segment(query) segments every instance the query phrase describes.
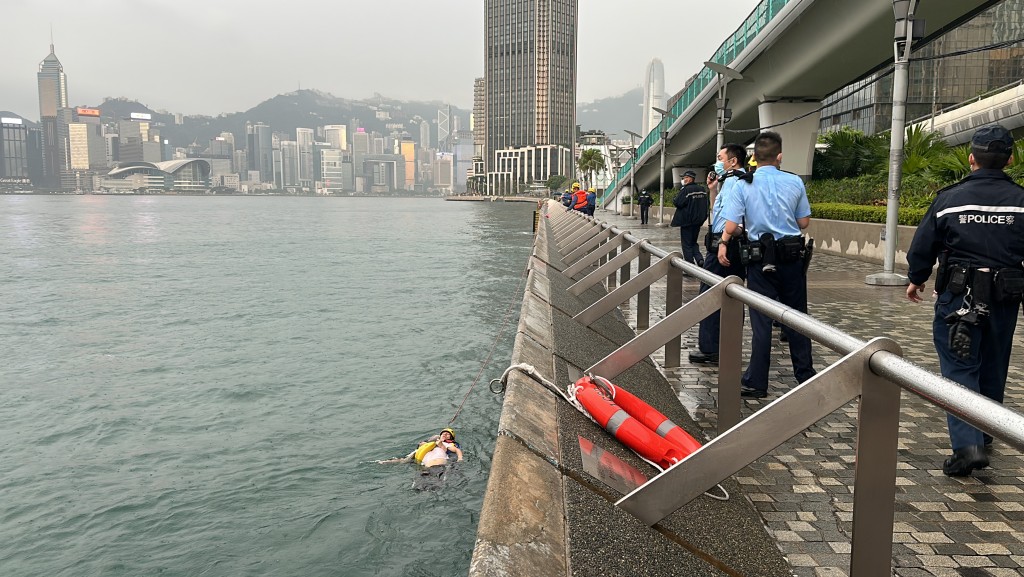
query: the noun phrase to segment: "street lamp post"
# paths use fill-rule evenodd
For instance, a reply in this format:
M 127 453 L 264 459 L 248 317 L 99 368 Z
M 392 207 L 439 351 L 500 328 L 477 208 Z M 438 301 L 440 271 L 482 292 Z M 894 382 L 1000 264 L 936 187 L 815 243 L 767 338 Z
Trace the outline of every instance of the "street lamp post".
M 632 131 L 626 130 L 625 132 L 630 136 L 631 143 L 630 184 L 630 190 L 629 195 L 631 200 L 630 205 L 629 217 L 634 218 L 634 207 L 633 195 L 635 191 L 635 167 L 637 152 L 635 141 L 634 139 L 637 138 L 643 139 L 644 137 Z
M 905 139 L 906 109 L 909 81 L 909 59 L 917 27 L 923 33 L 923 21 L 915 22 L 914 16 L 917 0 L 892 0 L 895 22 L 894 45 L 894 62 L 892 116 L 890 143 L 889 174 L 886 224 L 884 233 L 885 247 L 883 272 L 869 275 L 865 279 L 866 284 L 880 286 L 905 286 L 909 280 L 906 276 L 895 273 L 895 254 L 898 237 L 898 213 Z
M 724 65 L 711 61 L 707 61 L 703 63 L 707 68 L 717 74 L 718 86 L 718 97 L 716 101 L 717 114 L 716 131 L 717 136 L 716 141 L 716 154 L 724 145 L 724 126 L 731 120 L 732 112 L 728 105 L 728 99 L 726 98 L 727 86 L 729 80 L 744 80 L 743 75 L 737 71 Z

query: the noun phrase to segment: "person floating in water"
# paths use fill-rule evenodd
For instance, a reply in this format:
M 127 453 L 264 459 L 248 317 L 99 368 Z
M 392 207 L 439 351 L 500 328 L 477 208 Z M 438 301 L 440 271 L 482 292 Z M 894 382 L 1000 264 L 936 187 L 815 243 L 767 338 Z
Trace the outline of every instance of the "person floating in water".
M 463 454 L 459 445 L 455 440 L 455 431 L 450 428 L 445 428 L 438 434 L 420 443 L 417 449 L 404 457 L 379 461 L 381 463 L 415 462 L 426 467 L 442 466 L 447 464 L 449 460 L 449 455 L 453 453 L 457 456 L 457 461 L 463 461 Z

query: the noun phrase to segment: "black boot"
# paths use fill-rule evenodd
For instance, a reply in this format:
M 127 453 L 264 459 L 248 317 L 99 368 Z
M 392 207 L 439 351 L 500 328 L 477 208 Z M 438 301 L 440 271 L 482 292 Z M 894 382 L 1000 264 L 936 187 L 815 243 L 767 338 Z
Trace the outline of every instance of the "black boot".
M 968 446 L 954 451 L 952 455 L 943 462 L 943 473 L 948 476 L 959 477 L 969 476 L 972 471 L 976 469 L 982 469 L 989 466 L 989 459 L 982 446 Z

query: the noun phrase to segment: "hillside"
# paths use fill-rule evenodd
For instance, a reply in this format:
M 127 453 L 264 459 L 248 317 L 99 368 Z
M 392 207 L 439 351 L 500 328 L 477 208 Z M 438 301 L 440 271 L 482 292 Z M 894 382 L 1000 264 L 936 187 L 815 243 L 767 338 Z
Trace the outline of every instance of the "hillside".
M 590 103 L 581 103 L 577 105 L 577 122 L 583 130 L 602 130 L 609 134 L 615 134 L 617 138 L 628 138 L 624 130 L 631 130 L 639 133 L 642 126 L 641 108 L 643 100 L 643 89 L 638 87 L 619 96 L 600 99 Z

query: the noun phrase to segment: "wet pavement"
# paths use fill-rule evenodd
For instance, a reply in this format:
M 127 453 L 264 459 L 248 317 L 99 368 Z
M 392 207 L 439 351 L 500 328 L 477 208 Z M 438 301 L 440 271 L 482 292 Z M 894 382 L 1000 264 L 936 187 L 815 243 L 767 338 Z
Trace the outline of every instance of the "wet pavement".
M 1021 452 L 995 440 L 990 467 L 964 479 L 946 477 L 941 471 L 941 462 L 950 452 L 944 411 L 905 391 L 902 400 L 892 574 L 901 577 L 1001 577 L 1021 575 L 1024 565 L 1024 456 Z M 852 402 L 735 475 L 797 577 L 836 577 L 849 575 L 857 406 Z M 808 282 L 809 314 L 863 341 L 880 336 L 892 338 L 902 346 L 905 358 L 938 373 L 938 362 L 932 341 L 931 325 L 933 310 L 930 303 L 914 304 L 905 299 L 904 289 L 868 286 L 863 282 L 866 275 L 881 271 L 882 265 L 817 253 L 810 267 Z M 689 413 L 711 439 L 717 432 L 716 407 L 717 366 L 688 364 L 687 353 L 696 349 L 697 327 L 682 335 L 682 367 L 663 371 Z M 654 208 L 650 225 L 609 212 L 598 212 L 595 216 L 669 251 L 680 249 L 678 228 L 656 226 L 658 215 Z M 795 384 L 786 344 L 775 336 L 768 398 L 744 401 L 744 417 L 761 408 Z M 1024 335 L 1017 331 L 1006 390 L 1006 405 L 1024 413 Z M 664 283 L 656 283 L 651 290 L 652 323 L 664 315 Z M 820 370 L 839 359 L 840 355 L 816 343 L 814 347 L 815 369 Z M 684 280 L 684 299 L 696 296 L 697 281 Z M 635 327 L 634 310 L 622 310 L 630 326 Z M 750 349 L 749 324 L 745 333 L 744 360 Z M 651 357 L 660 365 L 663 360 L 663 349 Z

